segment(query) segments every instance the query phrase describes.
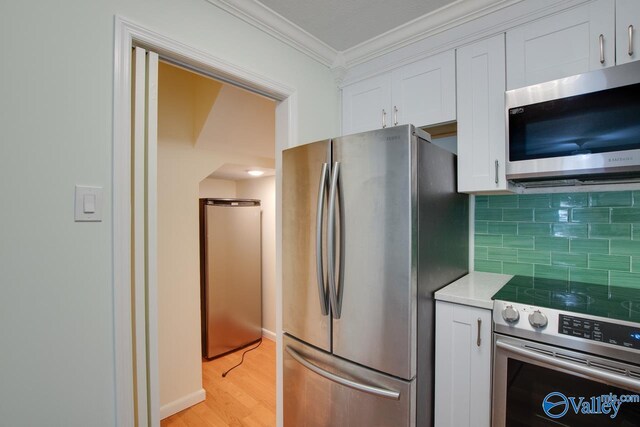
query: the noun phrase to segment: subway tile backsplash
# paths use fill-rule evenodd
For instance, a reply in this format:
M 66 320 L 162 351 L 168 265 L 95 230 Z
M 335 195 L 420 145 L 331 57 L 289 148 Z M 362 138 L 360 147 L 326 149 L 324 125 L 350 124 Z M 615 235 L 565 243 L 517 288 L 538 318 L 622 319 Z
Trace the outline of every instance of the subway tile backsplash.
M 475 270 L 482 271 L 523 275 L 608 285 L 640 288 L 640 191 L 615 192 L 565 193 L 493 196 L 475 196 Z

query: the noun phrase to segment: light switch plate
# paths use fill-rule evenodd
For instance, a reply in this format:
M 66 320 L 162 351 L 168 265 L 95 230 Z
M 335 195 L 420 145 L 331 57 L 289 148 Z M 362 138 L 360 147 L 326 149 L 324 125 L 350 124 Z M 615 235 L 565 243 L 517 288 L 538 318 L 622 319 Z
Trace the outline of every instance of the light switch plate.
M 75 222 L 97 222 L 102 221 L 103 207 L 103 187 L 98 187 L 84 186 L 76 185 L 75 190 Z

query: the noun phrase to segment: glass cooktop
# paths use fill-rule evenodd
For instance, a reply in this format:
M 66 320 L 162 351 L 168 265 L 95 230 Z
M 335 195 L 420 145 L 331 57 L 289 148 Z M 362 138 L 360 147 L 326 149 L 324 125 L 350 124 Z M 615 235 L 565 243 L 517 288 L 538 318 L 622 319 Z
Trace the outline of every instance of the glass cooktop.
M 640 289 L 599 285 L 579 282 L 569 282 L 560 280 L 536 278 L 524 276 L 515 276 L 493 296 L 494 300 L 518 303 L 602 317 L 640 323 Z

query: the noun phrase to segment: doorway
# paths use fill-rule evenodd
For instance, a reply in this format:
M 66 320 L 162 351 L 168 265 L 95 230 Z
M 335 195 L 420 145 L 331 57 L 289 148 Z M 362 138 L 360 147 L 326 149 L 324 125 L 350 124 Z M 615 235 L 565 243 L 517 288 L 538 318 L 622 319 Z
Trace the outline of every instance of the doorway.
M 253 91 L 277 100 L 276 113 L 276 153 L 292 145 L 297 121 L 295 90 L 272 80 L 223 61 L 120 18 L 116 18 L 114 140 L 113 226 L 114 230 L 114 287 L 117 409 L 118 425 L 159 425 L 160 419 L 158 376 L 157 331 L 158 314 L 152 300 L 157 290 L 157 280 L 154 275 L 156 261 L 152 243 L 157 237 L 154 227 L 135 228 L 134 217 L 154 218 L 158 210 L 151 204 L 145 205 L 148 195 L 158 187 L 155 175 L 147 173 L 152 163 L 134 162 L 132 146 L 132 132 L 137 115 L 132 110 L 133 64 L 131 53 L 133 47 L 156 52 L 160 59 Z M 281 249 L 280 198 L 277 190 L 276 207 L 276 366 L 281 364 Z M 276 380 L 276 401 L 282 401 L 282 374 L 277 367 Z M 280 166 L 281 162 L 279 153 L 275 158 L 276 188 L 281 188 Z M 135 178 L 143 181 L 141 195 L 136 195 L 132 183 Z M 134 239 L 132 235 L 144 229 L 143 239 Z M 282 417 L 278 407 L 276 418 L 280 424 Z M 139 294 L 145 296 L 141 304 L 135 297 Z M 136 196 L 142 196 L 142 203 L 136 204 Z M 157 90 L 153 82 L 146 89 Z M 148 272 L 139 278 L 134 273 Z
M 275 102 L 271 99 L 160 60 L 158 67 L 157 190 L 157 249 L 159 384 L 161 425 L 197 426 L 210 421 L 218 425 L 234 425 L 245 420 L 262 425 L 275 425 L 275 288 Z M 243 354 L 262 334 L 266 339 L 254 352 Z M 219 204 L 202 206 L 200 219 L 198 204 L 202 199 L 217 199 Z M 259 206 L 251 206 L 226 199 L 258 200 Z M 225 376 L 221 375 L 242 360 L 246 362 Z M 201 279 L 205 279 L 206 294 L 201 291 Z

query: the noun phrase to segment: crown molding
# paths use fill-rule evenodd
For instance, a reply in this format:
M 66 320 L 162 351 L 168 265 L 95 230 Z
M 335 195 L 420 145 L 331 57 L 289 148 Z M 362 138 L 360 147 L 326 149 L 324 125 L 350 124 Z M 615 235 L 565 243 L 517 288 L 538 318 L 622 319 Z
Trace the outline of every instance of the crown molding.
M 342 52 L 347 69 L 423 39 L 445 31 L 524 0 L 476 0 L 472 1 L 458 0 L 457 1 L 426 14 L 346 50 Z
M 420 16 L 409 22 L 343 51 L 338 51 L 271 9 L 256 0 L 205 0 L 224 10 L 303 53 L 315 60 L 332 69 L 337 68 L 334 72 L 337 81 L 342 81 L 347 70 L 354 66 L 361 64 L 418 41 L 445 31 L 524 0 L 458 0 L 424 15 Z
M 292 47 L 328 67 L 332 67 L 339 52 L 295 24 L 256 0 L 205 0 L 224 10 Z

